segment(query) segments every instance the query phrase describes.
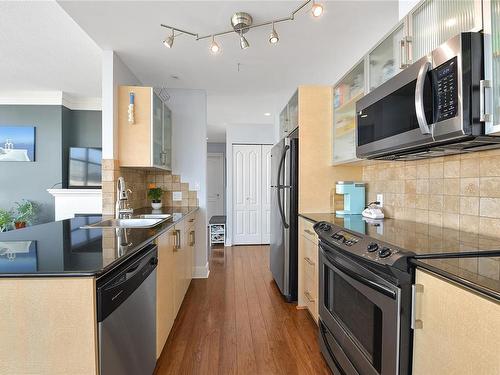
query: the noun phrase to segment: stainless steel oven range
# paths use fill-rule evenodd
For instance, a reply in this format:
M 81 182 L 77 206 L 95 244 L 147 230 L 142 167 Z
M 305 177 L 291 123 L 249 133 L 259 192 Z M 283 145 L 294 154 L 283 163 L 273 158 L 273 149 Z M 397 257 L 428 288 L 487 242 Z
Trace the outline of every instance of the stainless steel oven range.
M 412 280 L 408 259 L 413 254 L 380 241 L 374 242 L 368 237 L 325 222 L 319 222 L 314 226 L 319 238 L 319 283 L 320 287 L 319 300 L 319 338 L 322 352 L 334 374 L 349 375 L 396 375 L 410 374 L 411 334 L 411 284 Z

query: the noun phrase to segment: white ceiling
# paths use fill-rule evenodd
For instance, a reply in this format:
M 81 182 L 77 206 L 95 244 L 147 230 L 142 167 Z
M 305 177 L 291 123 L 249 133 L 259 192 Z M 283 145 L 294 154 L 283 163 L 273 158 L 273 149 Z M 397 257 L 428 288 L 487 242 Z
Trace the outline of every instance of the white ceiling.
M 0 91 L 4 92 L 37 91 L 63 91 L 78 97 L 101 97 L 101 50 L 89 37 L 56 3 L 51 1 L 39 2 L 11 1 L 0 1 Z
M 276 25 L 280 38 L 278 46 L 270 46 L 267 39 L 271 29 L 262 28 L 249 31 L 246 36 L 252 46 L 246 50 L 240 50 L 237 35 L 223 36 L 218 40 L 223 50 L 222 55 L 214 56 L 208 52 L 209 40 L 197 41 L 185 35 L 176 38 L 173 49 L 166 49 L 161 42 L 168 33 L 159 23 L 169 24 L 204 35 L 230 28 L 230 16 L 237 11 L 248 11 L 257 23 L 276 17 L 285 17 L 301 2 L 295 1 L 111 1 L 58 1 L 66 11 L 94 40 L 102 49 L 113 49 L 145 85 L 206 89 L 208 97 L 208 135 L 210 141 L 224 141 L 226 124 L 272 124 L 275 116 L 299 84 L 333 84 L 375 42 L 396 24 L 398 15 L 398 1 L 325 1 L 325 14 L 319 19 L 314 19 L 307 10 L 297 15 L 295 21 Z M 265 112 L 273 113 L 270 117 L 263 116 Z M 241 63 L 239 73 L 237 63 Z
M 301 2 L 290 1 L 59 1 L 60 8 L 54 1 L 32 2 L 16 2 L 0 1 L 0 90 L 61 90 L 77 96 L 101 96 L 101 49 L 113 49 L 145 85 L 184 88 L 206 89 L 208 96 L 209 141 L 225 141 L 225 127 L 230 124 L 271 124 L 298 84 L 332 84 L 380 38 L 397 22 L 398 4 L 397 0 L 383 1 L 325 1 L 325 15 L 319 19 L 313 19 L 307 10 L 298 14 L 295 21 L 275 25 L 281 39 L 277 46 L 270 46 L 267 40 L 270 29 L 264 28 L 250 30 L 246 36 L 252 46 L 245 51 L 240 50 L 237 35 L 223 36 L 218 40 L 223 49 L 222 55 L 212 56 L 208 50 L 209 41 L 198 41 L 186 36 L 178 36 L 172 49 L 165 48 L 161 42 L 167 33 L 159 24 L 166 23 L 202 34 L 230 29 L 229 18 L 237 10 L 251 13 L 256 23 L 276 17 L 286 16 Z M 272 113 L 270 117 L 263 116 L 265 112 Z

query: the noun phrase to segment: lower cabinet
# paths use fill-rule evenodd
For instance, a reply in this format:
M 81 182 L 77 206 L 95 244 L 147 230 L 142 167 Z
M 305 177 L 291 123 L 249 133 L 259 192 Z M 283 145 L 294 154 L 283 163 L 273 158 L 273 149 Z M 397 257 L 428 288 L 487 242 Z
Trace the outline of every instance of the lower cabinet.
M 157 238 L 158 250 L 157 283 L 157 325 L 156 352 L 158 358 L 162 351 L 189 286 L 192 278 L 192 274 L 194 258 L 195 232 L 195 223 L 196 213 L 192 213 L 168 231 Z
M 298 281 L 298 306 L 307 308 L 316 322 L 318 322 L 319 272 L 318 263 L 318 239 L 313 227 L 313 223 L 299 216 L 298 263 L 299 278 Z
M 455 284 L 429 272 L 417 269 L 416 276 L 415 316 L 416 321 L 414 333 L 413 354 L 413 375 L 420 375 L 441 374 L 439 375 L 472 374 L 490 375 L 500 374 L 500 308 L 500 303 Z
M 174 257 L 174 245 L 175 241 L 174 234 L 174 229 L 172 229 L 158 237 L 157 243 L 158 247 L 157 285 L 157 334 L 156 338 L 157 346 L 157 358 L 159 357 L 167 339 L 175 318 L 174 307 L 174 274 L 175 270 Z

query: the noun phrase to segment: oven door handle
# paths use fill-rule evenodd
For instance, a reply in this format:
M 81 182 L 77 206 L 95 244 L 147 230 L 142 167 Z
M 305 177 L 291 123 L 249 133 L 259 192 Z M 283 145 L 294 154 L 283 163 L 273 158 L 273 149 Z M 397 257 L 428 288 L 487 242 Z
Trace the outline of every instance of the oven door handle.
M 393 299 L 397 300 L 397 294 L 395 291 L 388 288 L 382 285 L 371 277 L 368 273 L 364 275 L 360 275 L 360 274 L 349 269 L 344 266 L 330 257 L 327 253 L 328 250 L 324 250 L 323 252 L 327 261 L 334 267 L 351 278 Z
M 427 60 L 421 67 L 418 73 L 415 90 L 415 108 L 417 120 L 420 130 L 423 135 L 432 135 L 433 131 L 432 125 L 428 125 L 426 118 L 424 106 L 424 88 L 426 75 L 430 71 L 431 67 L 431 63 Z

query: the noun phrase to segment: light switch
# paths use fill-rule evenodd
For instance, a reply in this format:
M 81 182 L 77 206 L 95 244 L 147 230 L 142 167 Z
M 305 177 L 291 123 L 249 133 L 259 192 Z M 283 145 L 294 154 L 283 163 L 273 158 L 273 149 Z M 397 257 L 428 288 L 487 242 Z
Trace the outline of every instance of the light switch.
M 182 192 L 180 191 L 174 191 L 172 194 L 172 200 L 175 201 L 182 201 Z

